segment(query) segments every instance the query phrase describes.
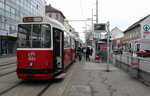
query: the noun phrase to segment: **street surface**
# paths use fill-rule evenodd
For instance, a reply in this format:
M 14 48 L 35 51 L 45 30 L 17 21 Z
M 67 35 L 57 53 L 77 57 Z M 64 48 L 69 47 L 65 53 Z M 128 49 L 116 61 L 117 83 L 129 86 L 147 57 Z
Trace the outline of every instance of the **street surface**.
M 82 61 L 78 61 L 71 65 L 67 71 L 67 74 L 65 78 L 61 80 L 56 80 L 51 83 L 50 82 L 52 81 L 35 81 L 19 80 L 17 77 L 15 72 L 5 75 L 0 77 L 0 93 L 1 93 L 4 92 L 4 93 L 0 95 L 2 96 L 149 96 L 150 92 L 150 87 L 137 80 L 130 75 L 130 74 L 123 71 L 117 68 L 110 64 L 110 72 L 106 72 L 106 63 L 95 63 L 94 59 L 94 55 L 90 61 L 86 61 L 83 57 Z M 13 86 L 15 85 L 17 85 L 16 86 L 10 90 L 8 90 L 5 92 L 3 91 Z M 47 89 L 41 94 L 39 94 L 45 88 Z M 16 70 L 15 69 L 14 65 L 11 69 L 10 67 L 11 70 Z M 49 83 L 50 84 L 47 88 L 46 87 Z M 21 83 L 18 85 L 15 84 Z M 2 69 L 5 70 L 5 69 L 6 68 Z

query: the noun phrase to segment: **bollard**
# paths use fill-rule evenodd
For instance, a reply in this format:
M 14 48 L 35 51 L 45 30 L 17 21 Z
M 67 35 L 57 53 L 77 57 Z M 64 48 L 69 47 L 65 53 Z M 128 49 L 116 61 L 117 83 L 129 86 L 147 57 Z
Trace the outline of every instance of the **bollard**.
M 138 65 L 138 62 L 139 64 L 138 59 L 136 53 L 135 55 L 134 53 L 132 58 L 131 56 L 131 67 L 136 68 L 140 67 Z

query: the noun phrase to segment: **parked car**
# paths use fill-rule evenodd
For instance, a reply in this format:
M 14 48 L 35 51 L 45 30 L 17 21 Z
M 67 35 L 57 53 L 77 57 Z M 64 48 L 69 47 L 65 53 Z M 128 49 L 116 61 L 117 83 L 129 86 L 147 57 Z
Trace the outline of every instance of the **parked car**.
M 137 55 L 141 57 L 149 57 L 150 55 L 150 50 L 144 50 L 142 51 L 136 52 Z

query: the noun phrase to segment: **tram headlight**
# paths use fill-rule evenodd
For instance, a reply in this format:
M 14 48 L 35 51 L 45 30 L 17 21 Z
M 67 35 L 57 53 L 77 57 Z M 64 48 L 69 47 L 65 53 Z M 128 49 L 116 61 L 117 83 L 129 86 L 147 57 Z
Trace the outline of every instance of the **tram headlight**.
M 33 62 L 30 62 L 29 66 L 32 67 L 33 67 Z

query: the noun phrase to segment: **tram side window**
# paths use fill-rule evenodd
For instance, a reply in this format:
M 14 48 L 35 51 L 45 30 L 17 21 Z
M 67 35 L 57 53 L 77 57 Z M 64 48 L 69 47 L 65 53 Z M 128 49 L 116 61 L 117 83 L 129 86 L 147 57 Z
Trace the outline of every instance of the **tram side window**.
M 64 48 L 67 48 L 68 46 L 68 34 L 64 32 Z

